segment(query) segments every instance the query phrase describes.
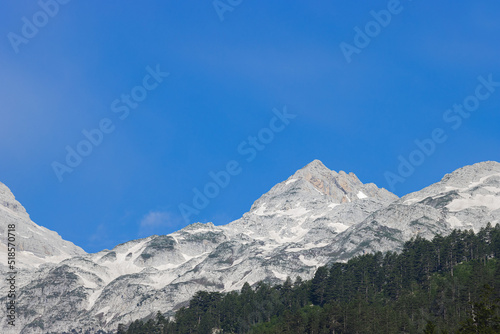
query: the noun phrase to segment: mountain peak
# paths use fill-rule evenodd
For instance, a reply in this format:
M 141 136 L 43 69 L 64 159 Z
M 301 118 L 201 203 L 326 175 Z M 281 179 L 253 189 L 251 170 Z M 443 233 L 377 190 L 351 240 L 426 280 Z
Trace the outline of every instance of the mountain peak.
M 321 161 L 316 159 L 297 171 L 292 177 L 302 178 L 313 175 L 317 176 L 337 175 L 337 173 L 327 168 Z
M 309 206 L 327 207 L 332 204 L 340 204 L 353 202 L 370 198 L 377 201 L 384 202 L 390 202 L 396 200 L 398 197 L 384 189 L 378 187 L 372 183 L 363 184 L 354 173 L 347 173 L 343 171 L 337 172 L 330 170 L 319 160 L 314 160 L 297 171 L 286 180 L 278 184 L 256 201 L 249 212 L 257 212 L 258 215 L 271 212 L 279 212 L 297 207 L 302 207 L 304 202 L 310 202 Z M 312 209 L 308 206 L 307 210 Z
M 500 163 L 495 161 L 485 161 L 465 166 L 456 170 L 451 173 L 447 174 L 442 178 L 441 183 L 445 183 L 450 185 L 459 186 L 464 186 L 473 183 L 479 182 L 482 178 L 486 177 L 500 174 Z
M 357 183 L 362 183 L 353 172 L 348 173 L 342 170 L 338 172 L 331 170 L 327 167 L 320 161 L 320 160 L 316 159 L 311 162 L 296 172 L 292 177 L 304 177 L 308 179 L 312 176 L 319 177 L 324 176 L 339 178 L 348 178 Z
M 305 166 L 302 168 L 327 168 L 320 160 L 316 159 L 309 163 Z
M 316 189 L 316 191 L 332 198 L 337 203 L 344 203 L 354 200 L 375 196 L 374 191 L 377 187 L 373 188 L 374 185 L 364 185 L 353 172 L 347 173 L 343 171 L 338 172 L 329 169 L 319 160 L 315 160 L 310 163 L 298 171 L 288 179 L 287 184 L 291 180 L 304 180 L 310 185 L 306 187 L 312 187 Z M 366 194 L 367 190 L 371 194 Z

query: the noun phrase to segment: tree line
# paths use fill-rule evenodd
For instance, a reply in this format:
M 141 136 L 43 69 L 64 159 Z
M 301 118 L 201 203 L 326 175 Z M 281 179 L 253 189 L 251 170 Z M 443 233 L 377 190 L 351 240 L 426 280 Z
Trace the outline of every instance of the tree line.
M 120 323 L 118 334 L 209 333 L 382 333 L 500 333 L 500 224 L 493 227 L 489 224 L 476 234 L 472 231 L 454 231 L 446 237 L 436 236 L 432 241 L 417 237 L 405 243 L 401 253 L 395 252 L 368 254 L 353 258 L 346 263 L 336 263 L 318 268 L 312 280 L 303 281 L 299 276 L 293 281 L 290 277 L 282 284 L 273 286 L 260 281 L 252 288 L 247 282 L 239 292 L 225 293 L 198 291 L 190 301 L 189 306 L 178 310 L 173 319 L 167 319 L 160 311 L 151 319 L 134 321 L 127 327 Z

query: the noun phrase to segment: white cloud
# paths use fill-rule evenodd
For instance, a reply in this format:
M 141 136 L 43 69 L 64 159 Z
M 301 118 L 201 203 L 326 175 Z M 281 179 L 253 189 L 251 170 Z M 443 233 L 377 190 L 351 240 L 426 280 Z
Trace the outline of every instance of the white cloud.
M 139 236 L 142 237 L 148 236 L 154 234 L 163 234 L 165 230 L 169 229 L 176 226 L 179 221 L 179 217 L 169 212 L 161 211 L 151 211 L 144 216 L 141 220 L 139 224 Z
M 171 218 L 169 213 L 165 212 L 157 212 L 152 211 L 143 217 L 140 223 L 140 227 L 143 228 L 166 226 Z

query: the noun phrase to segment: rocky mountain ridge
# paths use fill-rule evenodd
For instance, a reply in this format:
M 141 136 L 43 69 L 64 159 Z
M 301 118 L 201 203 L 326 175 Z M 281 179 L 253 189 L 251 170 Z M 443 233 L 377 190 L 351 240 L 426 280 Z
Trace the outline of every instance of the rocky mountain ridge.
M 282 282 L 288 276 L 310 278 L 318 267 L 332 261 L 344 261 L 355 255 L 376 251 L 399 250 L 403 242 L 417 235 L 430 238 L 439 233 L 445 235 L 455 228 L 478 229 L 490 222 L 494 224 L 500 220 L 500 163 L 486 162 L 464 167 L 444 177 L 440 182 L 401 198 L 373 184 L 364 184 L 352 173 L 331 171 L 316 159 L 284 181 L 278 184 L 257 200 L 243 217 L 227 225 L 193 224 L 169 235 L 155 236 L 128 242 L 94 254 L 86 254 L 68 244 L 54 244 L 56 248 L 69 249 L 74 253 L 52 251 L 55 256 L 62 256 L 65 260 L 29 266 L 30 280 L 24 281 L 19 298 L 19 319 L 22 324 L 22 333 L 62 332 L 72 330 L 115 330 L 118 323 L 125 323 L 154 314 L 159 310 L 176 311 L 198 290 L 221 291 L 239 290 L 246 281 L 252 284 L 262 280 L 274 283 Z M 14 212 L 25 219 L 20 224 L 36 230 L 20 205 L 5 194 L 1 213 L 18 205 Z M 43 259 L 39 245 L 27 243 L 28 251 Z
M 418 235 L 425 238 L 431 238 L 437 234 L 446 235 L 453 229 L 465 229 L 477 232 L 488 223 L 494 225 L 500 222 L 500 163 L 489 161 L 464 167 L 444 176 L 442 180 L 419 191 L 407 195 L 372 214 L 364 221 L 337 238 L 338 244 L 333 248 L 340 254 L 342 260 L 367 252 L 380 251 L 399 250 L 402 244 L 400 240 L 407 240 Z
M 68 241 L 63 240 L 57 233 L 38 225 L 31 221 L 30 217 L 24 208 L 15 198 L 11 191 L 4 184 L 0 183 L 0 222 L 0 233 L 2 236 L 6 235 L 8 225 L 13 223 L 16 227 L 16 232 L 17 238 L 16 243 L 20 252 L 17 254 L 21 257 L 18 265 L 22 268 L 35 268 L 41 264 L 46 263 L 58 263 L 67 258 L 85 253 L 81 248 Z M 6 255 L 6 238 L 2 238 L 0 242 L 0 252 Z M 1 266 L 6 266 L 2 261 Z

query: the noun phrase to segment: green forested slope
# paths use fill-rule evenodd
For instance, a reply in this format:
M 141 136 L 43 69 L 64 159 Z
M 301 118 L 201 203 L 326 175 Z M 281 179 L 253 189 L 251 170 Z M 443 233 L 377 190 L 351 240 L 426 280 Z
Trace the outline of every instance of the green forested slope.
M 419 238 L 406 242 L 402 253 L 370 254 L 354 258 L 347 262 L 319 268 L 311 281 L 294 280 L 288 279 L 283 285 L 271 286 L 261 283 L 252 288 L 246 283 L 241 291 L 226 294 L 198 292 L 190 302 L 189 307 L 181 309 L 176 313 L 174 321 L 168 321 L 159 313 L 155 319 L 134 322 L 127 328 L 121 324 L 119 333 L 137 334 L 144 333 L 331 333 L 500 333 L 499 303 L 500 293 L 500 226 L 493 227 L 489 225 L 476 234 L 471 231 L 455 231 L 447 237 L 436 236 L 432 241 Z

